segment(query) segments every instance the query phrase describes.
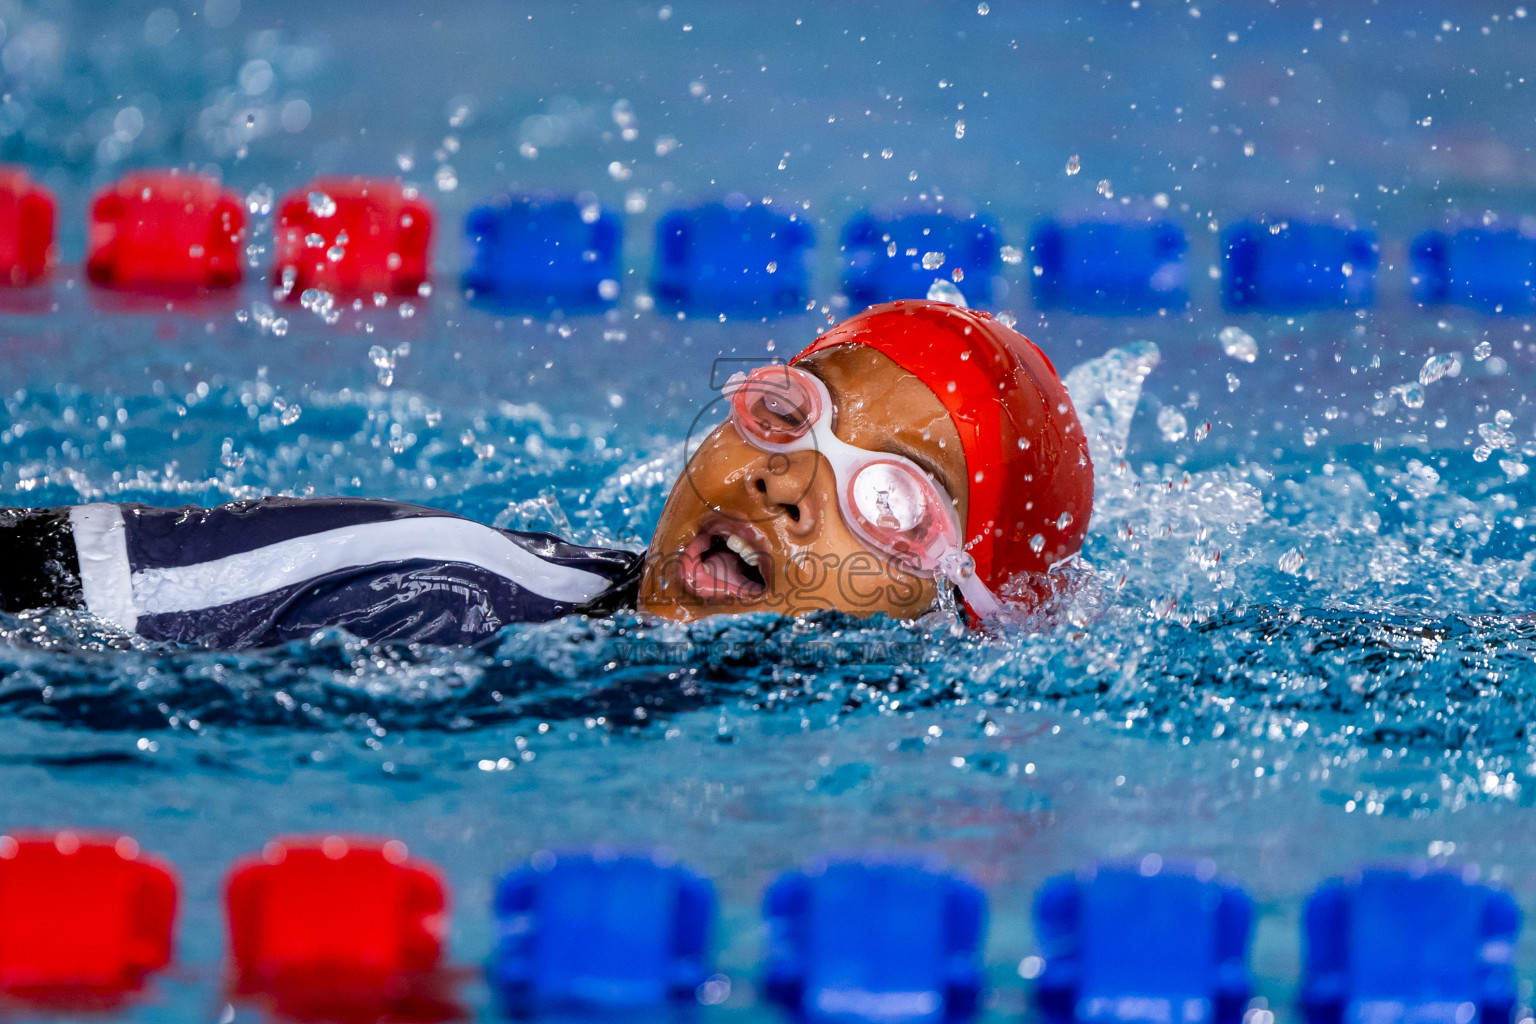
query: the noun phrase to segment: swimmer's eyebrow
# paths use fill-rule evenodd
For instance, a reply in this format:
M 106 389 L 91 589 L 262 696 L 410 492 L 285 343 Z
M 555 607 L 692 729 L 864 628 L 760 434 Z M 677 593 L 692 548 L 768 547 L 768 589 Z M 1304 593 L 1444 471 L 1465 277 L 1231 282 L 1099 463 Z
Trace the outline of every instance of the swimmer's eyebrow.
M 901 456 L 913 462 L 926 472 L 942 486 L 952 501 L 958 501 L 955 484 L 932 457 L 894 437 L 889 437 L 883 443 L 881 449 L 887 453 Z M 815 374 L 827 388 L 834 407 L 833 431 L 837 427 L 836 410 L 841 407 L 844 396 L 834 385 L 819 374 Z

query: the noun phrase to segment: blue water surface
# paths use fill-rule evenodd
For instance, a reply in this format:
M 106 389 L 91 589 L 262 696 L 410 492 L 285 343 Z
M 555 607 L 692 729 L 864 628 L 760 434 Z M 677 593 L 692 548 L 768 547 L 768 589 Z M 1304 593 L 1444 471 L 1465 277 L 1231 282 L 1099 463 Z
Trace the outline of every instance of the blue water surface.
M 767 1020 L 753 993 L 758 898 L 771 875 L 821 851 L 855 848 L 932 849 L 975 876 L 991 893 L 995 1019 L 1019 1012 L 1030 897 L 1043 879 L 1098 857 L 1208 856 L 1257 896 L 1260 996 L 1291 1020 L 1301 901 L 1318 881 L 1364 860 L 1470 859 L 1536 909 L 1530 802 L 1536 798 L 1536 604 L 1531 322 L 1411 303 L 1406 245 L 1421 228 L 1536 216 L 1529 68 L 1536 23 L 1516 4 L 1086 3 L 331 5 L 226 1 L 0 4 L 0 157 L 26 164 L 60 194 L 60 277 L 0 317 L 0 502 L 27 506 L 106 500 L 204 504 L 265 494 L 353 494 L 422 502 L 501 526 L 552 530 L 581 542 L 642 547 L 718 384 L 715 359 L 786 356 L 852 310 L 836 295 L 838 231 L 867 204 L 929 203 L 984 210 L 1017 247 L 1037 217 L 1145 208 L 1179 220 L 1191 237 L 1190 310 L 1124 320 L 1038 313 L 1031 304 L 1029 262 L 1005 264 L 995 299 L 1064 371 L 1094 436 L 1099 498 L 1075 589 L 1031 620 L 982 637 L 941 611 L 915 623 L 748 615 L 674 626 L 627 615 L 511 628 L 473 651 L 364 645 L 338 632 L 266 652 L 226 653 L 151 646 L 74 613 L 0 616 L 0 815 L 5 826 L 123 830 L 177 863 L 186 888 L 177 967 L 125 1019 L 220 1020 L 221 874 L 276 833 L 334 831 L 398 836 L 454 884 L 453 961 L 473 965 L 489 951 L 493 876 L 544 847 L 665 844 L 716 881 L 725 907 L 719 958 L 733 995 L 708 1014 Z M 251 200 L 254 266 L 268 265 L 271 198 L 326 172 L 404 176 L 438 205 L 435 288 L 417 302 L 325 312 L 274 303 L 259 273 L 228 302 L 128 312 L 78 276 L 89 192 L 134 166 L 209 168 Z M 625 214 L 627 275 L 609 314 L 530 318 L 471 306 L 457 288 L 459 222 L 470 207 L 505 187 L 585 190 Z M 652 228 L 666 210 L 732 193 L 797 208 L 819 234 L 814 309 L 769 321 L 662 315 L 646 299 Z M 1218 306 L 1219 228 L 1257 213 L 1351 222 L 1382 236 L 1379 303 L 1367 310 L 1286 316 L 1228 315 Z M 465 999 L 488 1013 L 484 988 L 467 982 Z

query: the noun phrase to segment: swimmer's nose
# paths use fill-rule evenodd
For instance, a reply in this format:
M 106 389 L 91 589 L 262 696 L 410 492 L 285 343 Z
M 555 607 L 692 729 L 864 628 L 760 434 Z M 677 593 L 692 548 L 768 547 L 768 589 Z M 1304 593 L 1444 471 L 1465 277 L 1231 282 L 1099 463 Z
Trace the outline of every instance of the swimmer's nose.
M 760 459 L 747 473 L 746 484 L 754 499 L 761 503 L 767 515 L 781 517 L 789 533 L 796 536 L 810 536 L 818 526 L 816 512 L 821 503 L 812 492 L 817 483 L 817 459 L 810 453 L 797 453 L 793 455 L 773 454 Z

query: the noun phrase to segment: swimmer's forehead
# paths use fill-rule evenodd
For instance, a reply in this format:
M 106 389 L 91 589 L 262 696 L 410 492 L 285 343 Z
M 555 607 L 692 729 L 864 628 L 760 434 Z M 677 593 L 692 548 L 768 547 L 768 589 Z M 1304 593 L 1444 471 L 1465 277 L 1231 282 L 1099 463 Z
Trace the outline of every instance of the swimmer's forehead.
M 835 433 L 847 442 L 863 448 L 904 455 L 932 474 L 952 496 L 964 496 L 965 465 L 960 437 L 944 406 L 923 381 L 897 364 L 884 353 L 864 345 L 838 345 L 813 353 L 795 364 L 814 373 L 826 385 L 835 407 Z

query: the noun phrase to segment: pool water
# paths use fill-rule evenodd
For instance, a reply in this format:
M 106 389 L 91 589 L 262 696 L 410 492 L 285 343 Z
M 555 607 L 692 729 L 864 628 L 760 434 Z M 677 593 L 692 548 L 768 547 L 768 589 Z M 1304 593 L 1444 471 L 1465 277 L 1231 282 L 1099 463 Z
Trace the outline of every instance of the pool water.
M 178 650 L 141 643 L 71 613 L 0 617 L 0 788 L 5 826 L 122 830 L 176 863 L 185 884 L 178 964 L 124 1020 L 220 1019 L 220 884 L 227 865 L 278 833 L 332 831 L 399 836 L 453 885 L 452 961 L 473 967 L 489 951 L 492 880 L 543 847 L 666 845 L 715 881 L 723 901 L 719 962 L 735 986 L 715 1015 L 767 1020 L 753 993 L 758 897 L 771 876 L 818 852 L 874 848 L 935 850 L 986 886 L 994 913 L 986 957 L 1001 1018 L 1019 1011 L 1032 894 L 1044 879 L 1095 858 L 1208 856 L 1258 898 L 1258 994 L 1292 1020 L 1301 901 L 1323 879 L 1362 862 L 1414 858 L 1476 862 L 1533 908 L 1536 856 L 1527 840 L 1536 790 L 1536 605 L 1531 322 L 1413 305 L 1407 295 L 1407 240 L 1452 218 L 1536 214 L 1536 161 L 1525 70 L 1536 27 L 1516 6 L 1032 2 L 1028 5 L 598 4 L 403 6 L 97 4 L 2 5 L 0 157 L 26 164 L 59 194 L 62 267 L 41 308 L 0 317 L 0 502 L 36 506 L 102 499 L 201 504 L 271 493 L 368 495 L 427 503 L 501 526 L 553 530 L 577 541 L 643 547 L 711 391 L 714 359 L 788 356 L 849 310 L 836 299 L 836 233 L 864 205 L 942 200 L 986 211 L 1017 246 L 1040 215 L 1162 203 L 1191 235 L 1189 311 L 1117 320 L 1033 309 L 1027 264 L 1006 266 L 998 302 L 1065 372 L 1094 438 L 1099 494 L 1076 589 L 1028 625 L 983 638 L 938 612 L 916 623 L 752 616 L 668 626 L 630 616 L 513 627 L 476 650 L 374 648 L 338 634 L 257 653 Z M 79 279 L 86 197 L 127 168 L 169 164 L 214 168 L 241 193 L 284 192 L 323 172 L 403 175 L 437 204 L 436 289 L 412 309 L 350 311 L 334 326 L 295 306 L 281 335 L 250 312 L 268 289 L 254 279 L 224 305 L 146 313 L 118 311 Z M 532 319 L 474 307 L 457 292 L 458 226 L 469 207 L 507 186 L 589 190 L 626 214 L 624 294 L 608 315 Z M 815 310 L 767 322 L 673 317 L 645 305 L 653 223 L 667 210 L 732 191 L 793 206 L 818 229 Z M 1276 317 L 1222 312 L 1214 278 L 1219 227 L 1258 212 L 1352 220 L 1382 236 L 1380 302 L 1369 310 Z M 471 979 L 464 998 L 488 1014 L 488 993 Z

